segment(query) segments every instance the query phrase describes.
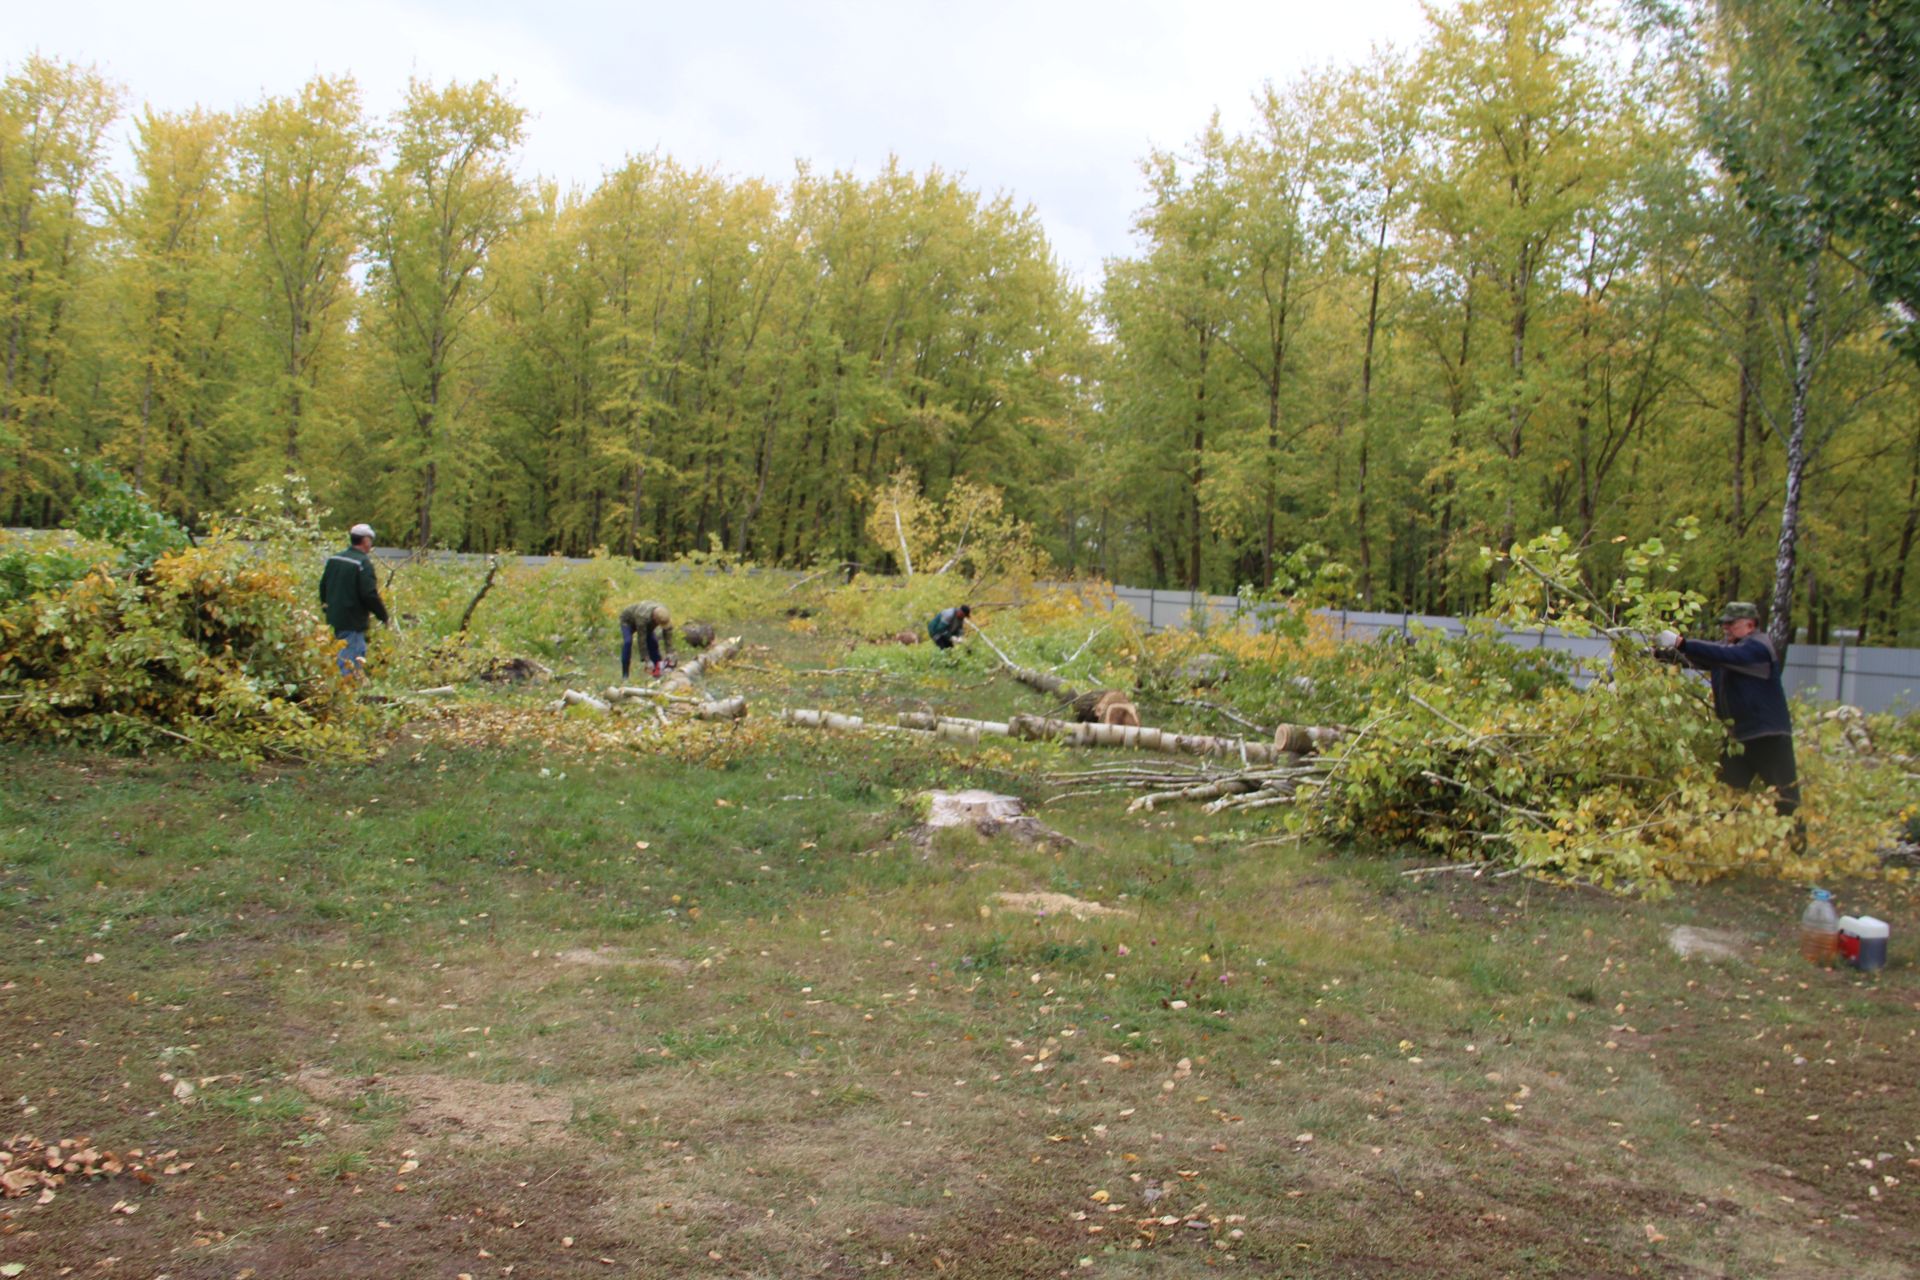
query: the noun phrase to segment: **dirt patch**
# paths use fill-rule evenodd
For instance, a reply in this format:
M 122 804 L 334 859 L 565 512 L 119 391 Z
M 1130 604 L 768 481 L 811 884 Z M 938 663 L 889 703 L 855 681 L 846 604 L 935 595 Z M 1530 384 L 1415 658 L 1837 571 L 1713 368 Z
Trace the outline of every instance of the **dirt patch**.
M 350 1105 L 357 1098 L 370 1090 L 372 1077 L 365 1081 L 339 1076 L 324 1068 L 304 1067 L 292 1074 L 291 1083 L 316 1101 L 335 1107 Z
M 1741 959 L 1746 950 L 1746 940 L 1743 935 L 1729 930 L 1679 926 L 1670 931 L 1667 944 L 1675 954 L 1683 958 L 1698 958 L 1706 960 L 1728 961 Z
M 410 1104 L 406 1124 L 417 1133 L 451 1137 L 457 1141 L 502 1146 L 544 1144 L 565 1136 L 573 1110 L 570 1100 L 525 1084 L 487 1082 L 430 1074 L 352 1078 L 339 1076 L 324 1068 L 304 1068 L 291 1078 L 294 1084 L 314 1099 L 331 1106 L 345 1106 L 376 1087 L 404 1099 Z
M 528 1144 L 545 1142 L 564 1136 L 573 1109 L 570 1101 L 524 1084 L 484 1082 L 430 1074 L 384 1078 L 382 1083 L 414 1104 L 407 1123 L 424 1132 L 445 1134 L 470 1141 L 498 1144 Z
M 558 964 L 594 968 L 614 967 L 635 965 L 656 967 L 676 973 L 685 973 L 693 967 L 690 962 L 674 957 L 650 956 L 637 956 L 614 947 L 603 945 L 595 948 L 572 948 L 553 952 L 551 959 Z
M 1035 892 L 1025 893 L 1003 892 L 996 895 L 997 903 L 1006 909 L 1040 915 L 1067 914 L 1082 920 L 1103 916 L 1121 916 L 1127 913 L 1117 908 L 1055 892 Z

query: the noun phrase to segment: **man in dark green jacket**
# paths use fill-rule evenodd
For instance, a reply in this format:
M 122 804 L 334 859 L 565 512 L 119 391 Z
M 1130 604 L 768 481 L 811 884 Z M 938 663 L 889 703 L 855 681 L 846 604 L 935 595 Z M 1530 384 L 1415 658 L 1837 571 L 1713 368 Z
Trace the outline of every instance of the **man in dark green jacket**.
M 344 646 L 336 657 L 343 678 L 359 676 L 367 649 L 366 635 L 370 615 L 388 623 L 388 614 L 378 592 L 377 577 L 369 555 L 375 531 L 364 522 L 349 529 L 350 544 L 347 549 L 327 558 L 318 589 L 328 623 Z

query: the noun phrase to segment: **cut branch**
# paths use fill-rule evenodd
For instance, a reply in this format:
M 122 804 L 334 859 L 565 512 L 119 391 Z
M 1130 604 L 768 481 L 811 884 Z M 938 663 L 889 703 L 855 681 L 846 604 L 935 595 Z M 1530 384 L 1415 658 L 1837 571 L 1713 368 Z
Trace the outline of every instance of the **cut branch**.
M 456 634 L 463 635 L 468 631 L 470 621 L 479 604 L 489 592 L 494 582 L 500 566 L 498 556 L 490 556 L 487 565 L 487 572 L 480 587 L 466 605 L 456 629 Z

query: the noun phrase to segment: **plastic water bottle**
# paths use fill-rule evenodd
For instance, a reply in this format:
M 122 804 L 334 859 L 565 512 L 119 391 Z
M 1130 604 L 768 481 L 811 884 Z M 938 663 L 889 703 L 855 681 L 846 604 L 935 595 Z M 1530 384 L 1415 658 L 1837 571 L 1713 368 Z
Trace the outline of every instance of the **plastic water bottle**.
M 1831 967 L 1838 959 L 1839 939 L 1838 917 L 1829 891 L 1816 888 L 1802 916 L 1800 925 L 1801 949 L 1804 957 L 1811 963 Z

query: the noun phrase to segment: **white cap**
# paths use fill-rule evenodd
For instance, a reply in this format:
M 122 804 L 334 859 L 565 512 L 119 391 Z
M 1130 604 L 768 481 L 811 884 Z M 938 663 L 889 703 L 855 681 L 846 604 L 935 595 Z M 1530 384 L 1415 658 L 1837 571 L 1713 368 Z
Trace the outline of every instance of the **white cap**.
M 1863 939 L 1884 939 L 1889 937 L 1890 929 L 1886 922 L 1870 917 L 1860 917 L 1857 923 L 1857 933 Z
M 357 538 L 364 537 L 370 539 L 375 536 L 375 531 L 369 524 L 360 523 L 352 526 L 349 531 L 350 538 Z

